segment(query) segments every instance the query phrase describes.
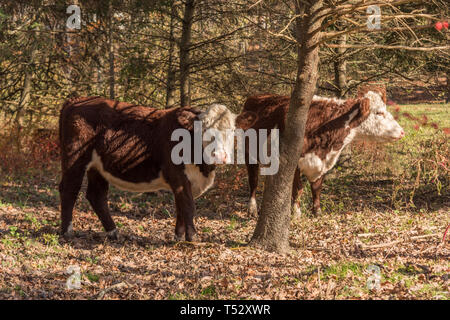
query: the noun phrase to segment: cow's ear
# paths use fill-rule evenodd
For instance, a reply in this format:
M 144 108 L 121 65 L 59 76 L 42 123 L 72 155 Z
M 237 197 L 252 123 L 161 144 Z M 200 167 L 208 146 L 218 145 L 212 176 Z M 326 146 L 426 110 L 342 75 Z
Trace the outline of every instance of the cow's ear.
M 243 111 L 236 119 L 235 124 L 237 128 L 242 128 L 240 129 L 246 130 L 252 126 L 254 125 L 258 118 L 258 116 L 255 112 L 249 111 Z
M 360 103 L 360 113 L 362 117 L 364 120 L 369 116 L 370 112 L 370 99 L 366 98 L 364 98 Z
M 177 114 L 177 120 L 181 127 L 190 131 L 193 130 L 194 125 L 194 121 L 198 120 L 197 114 L 189 110 L 185 110 L 181 109 Z
M 365 120 L 366 120 L 370 113 L 370 99 L 366 98 L 359 98 L 357 104 L 358 112 L 354 117 L 354 118 L 350 120 L 350 127 L 353 128 L 358 126 Z
M 358 98 L 360 98 L 364 97 L 367 93 L 367 92 L 371 91 L 379 93 L 382 99 L 385 104 L 387 103 L 387 94 L 386 89 L 384 86 L 374 85 L 366 85 L 358 88 L 358 95 L 357 93 Z

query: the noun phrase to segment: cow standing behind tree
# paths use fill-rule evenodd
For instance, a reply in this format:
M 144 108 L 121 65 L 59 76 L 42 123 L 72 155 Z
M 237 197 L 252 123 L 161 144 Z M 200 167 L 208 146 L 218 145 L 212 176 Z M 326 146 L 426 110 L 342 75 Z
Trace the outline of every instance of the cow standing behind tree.
M 116 101 L 98 97 L 82 97 L 69 100 L 63 105 L 59 121 L 62 168 L 62 178 L 59 187 L 61 202 L 61 233 L 69 237 L 72 233 L 72 212 L 86 171 L 88 183 L 86 196 L 110 238 L 118 238 L 116 227 L 110 215 L 107 200 L 108 187 L 110 183 L 123 190 L 137 192 L 147 192 L 159 190 L 168 190 L 173 191 L 177 213 L 175 235 L 177 239 L 181 239 L 184 233 L 186 241 L 192 241 L 195 231 L 193 220 L 195 209 L 194 199 L 199 196 L 212 186 L 215 176 L 215 160 L 210 164 L 203 162 L 196 164 L 174 163 L 171 157 L 173 148 L 177 143 L 170 138 L 175 129 L 186 129 L 193 136 L 194 121 L 202 121 L 203 130 L 215 129 L 222 133 L 221 158 L 220 163 L 229 156 L 232 150 L 234 135 L 224 135 L 234 130 L 237 125 L 241 126 L 256 117 L 251 113 L 245 113 L 237 117 L 224 106 L 215 104 L 203 112 L 191 107 L 174 108 L 163 110 Z
M 368 87 L 361 91 L 358 99 L 346 99 L 326 98 L 314 96 L 308 114 L 305 131 L 303 148 L 294 177 L 292 192 L 292 210 L 294 215 L 298 217 L 300 213 L 299 199 L 303 189 L 301 178 L 302 173 L 306 176 L 311 185 L 313 204 L 312 212 L 315 216 L 321 213 L 320 200 L 320 195 L 325 174 L 335 165 L 343 149 L 354 140 L 367 140 L 379 142 L 387 142 L 399 139 L 404 136 L 404 131 L 386 108 L 386 95 L 385 90 L 375 87 Z M 254 111 L 258 116 L 258 120 L 250 127 L 254 129 L 270 129 L 278 127 L 283 132 L 290 101 L 289 97 L 270 94 L 249 97 L 244 104 L 243 112 Z M 253 215 L 257 215 L 256 191 L 258 183 L 258 163 L 248 163 L 249 155 L 248 144 L 246 146 L 248 178 L 250 191 L 249 212 Z

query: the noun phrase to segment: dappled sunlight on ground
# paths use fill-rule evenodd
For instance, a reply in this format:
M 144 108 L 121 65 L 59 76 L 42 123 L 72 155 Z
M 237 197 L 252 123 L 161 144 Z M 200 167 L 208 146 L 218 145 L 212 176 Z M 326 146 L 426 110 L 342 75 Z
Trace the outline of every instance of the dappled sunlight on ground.
M 75 238 L 66 241 L 58 235 L 59 227 L 58 163 L 52 163 L 49 168 L 17 174 L 3 174 L 0 178 L 0 299 L 67 299 L 71 298 L 94 299 L 182 299 L 186 298 L 203 299 L 415 299 L 419 298 L 449 299 L 450 251 L 449 241 L 442 243 L 442 235 L 449 222 L 450 196 L 448 175 L 442 170 L 436 173 L 441 185 L 439 190 L 432 175 L 428 182 L 415 187 L 417 172 L 406 166 L 424 152 L 418 142 L 432 138 L 427 128 L 419 128 L 416 134 L 410 134 L 404 141 L 383 147 L 354 146 L 352 160 L 338 165 L 328 176 L 324 186 L 322 202 L 324 214 L 318 218 L 311 218 L 309 185 L 302 199 L 303 218 L 291 225 L 291 251 L 284 256 L 246 247 L 257 221 L 247 214 L 248 189 L 245 166 L 229 166 L 220 168 L 214 187 L 196 201 L 197 213 L 195 220 L 199 241 L 192 243 L 174 241 L 175 214 L 172 194 L 164 192 L 145 194 L 125 193 L 111 187 L 109 198 L 110 207 L 121 236 L 119 241 L 107 240 L 100 223 L 84 196 L 84 183 L 74 213 Z M 81 270 L 81 289 L 66 290 L 67 267 L 77 264 Z M 380 290 L 368 290 L 367 283 L 371 274 L 367 267 L 375 265 L 380 269 Z M 258 204 L 262 197 L 263 180 L 258 191 Z M 433 168 L 423 167 L 421 179 Z

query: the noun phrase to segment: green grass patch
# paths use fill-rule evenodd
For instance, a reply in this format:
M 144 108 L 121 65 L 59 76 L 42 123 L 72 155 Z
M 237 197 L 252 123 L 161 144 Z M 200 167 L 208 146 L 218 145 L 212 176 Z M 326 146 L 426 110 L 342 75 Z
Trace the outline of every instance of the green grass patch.
M 325 279 L 329 279 L 332 275 L 336 276 L 338 280 L 341 280 L 347 277 L 351 274 L 359 276 L 362 276 L 366 268 L 364 265 L 357 263 L 349 262 L 351 263 L 338 264 L 326 267 L 321 273 L 321 276 Z

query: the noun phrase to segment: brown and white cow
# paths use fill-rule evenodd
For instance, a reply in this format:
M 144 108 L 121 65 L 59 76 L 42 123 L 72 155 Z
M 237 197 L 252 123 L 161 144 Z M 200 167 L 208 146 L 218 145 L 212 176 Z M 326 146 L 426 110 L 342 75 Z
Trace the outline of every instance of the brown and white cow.
M 368 90 L 363 91 L 358 99 L 349 99 L 345 100 L 315 96 L 311 104 L 306 125 L 303 149 L 293 181 L 292 195 L 293 215 L 300 216 L 300 208 L 298 200 L 303 190 L 301 179 L 301 174 L 305 175 L 311 185 L 313 200 L 313 215 L 321 214 L 320 197 L 324 176 L 336 163 L 343 148 L 354 140 L 368 140 L 380 142 L 387 142 L 402 138 L 405 134 L 403 130 L 386 108 L 386 96 L 383 90 L 373 87 Z M 257 113 L 259 119 L 250 127 L 256 130 L 278 128 L 283 131 L 290 101 L 289 97 L 270 94 L 249 97 L 244 104 L 243 112 L 251 111 Z M 247 164 L 250 191 L 249 212 L 253 215 L 257 214 L 256 193 L 258 182 L 258 172 L 259 164 Z M 248 146 L 246 150 L 248 155 Z
M 62 178 L 59 188 L 61 200 L 61 227 L 62 235 L 72 235 L 72 214 L 74 205 L 86 171 L 88 183 L 86 196 L 110 238 L 117 238 L 116 226 L 110 215 L 107 203 L 108 186 L 111 184 L 123 190 L 137 192 L 149 192 L 159 190 L 171 190 L 174 195 L 177 215 L 175 231 L 176 238 L 180 239 L 185 234 L 186 241 L 191 241 L 195 232 L 193 220 L 195 209 L 194 199 L 204 193 L 214 182 L 216 162 L 193 164 L 174 164 L 170 153 L 177 142 L 170 139 L 175 129 L 186 129 L 189 136 L 194 134 L 194 121 L 201 121 L 204 131 L 211 128 L 223 133 L 220 158 L 225 161 L 232 151 L 234 137 L 228 133 L 233 132 L 237 124 L 241 125 L 255 119 L 255 114 L 245 113 L 238 117 L 222 105 L 214 104 L 203 112 L 191 107 L 175 108 L 163 110 L 105 99 L 100 97 L 81 97 L 66 101 L 61 111 L 59 127 L 62 162 Z

